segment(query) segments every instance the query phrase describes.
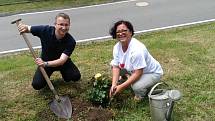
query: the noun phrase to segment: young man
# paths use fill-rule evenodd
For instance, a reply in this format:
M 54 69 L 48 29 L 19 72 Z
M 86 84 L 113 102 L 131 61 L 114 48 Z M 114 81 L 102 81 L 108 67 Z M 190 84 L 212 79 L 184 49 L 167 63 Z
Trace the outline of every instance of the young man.
M 72 36 L 68 33 L 70 26 L 70 18 L 67 14 L 63 13 L 59 13 L 55 18 L 55 21 L 54 26 L 45 25 L 33 26 L 26 25 L 21 23 L 18 27 L 20 33 L 31 33 L 35 36 L 39 37 L 41 41 L 42 50 L 41 57 L 36 59 L 35 58 L 35 63 L 39 66 L 43 66 L 48 76 L 50 77 L 53 72 L 56 71 L 60 71 L 65 82 L 74 81 L 78 81 L 81 77 L 80 71 L 78 69 L 75 64 L 71 61 L 70 56 L 72 53 L 76 45 L 76 42 Z M 39 69 L 38 67 L 33 78 L 32 85 L 34 89 L 39 90 L 45 87 L 47 84 L 42 74 Z

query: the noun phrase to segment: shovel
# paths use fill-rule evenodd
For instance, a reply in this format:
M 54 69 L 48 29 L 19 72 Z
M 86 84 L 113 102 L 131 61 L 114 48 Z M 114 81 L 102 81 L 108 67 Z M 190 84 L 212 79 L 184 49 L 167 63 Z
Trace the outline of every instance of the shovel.
M 42 66 L 39 66 L 39 68 L 47 83 L 49 87 L 54 94 L 55 95 L 55 99 L 52 100 L 49 104 L 50 108 L 58 117 L 62 118 L 69 119 L 71 118 L 72 110 L 72 106 L 70 100 L 68 96 L 59 96 L 57 92 L 54 88 L 54 87 L 51 82 L 46 72 Z M 24 39 L 26 43 L 29 48 L 30 51 L 33 56 L 34 59 L 38 58 L 37 57 L 32 46 L 25 33 L 21 33 L 21 34 Z M 22 20 L 21 19 L 17 19 L 17 20 L 11 22 L 11 24 L 15 24 L 16 22 L 17 28 L 20 23 L 18 23 Z

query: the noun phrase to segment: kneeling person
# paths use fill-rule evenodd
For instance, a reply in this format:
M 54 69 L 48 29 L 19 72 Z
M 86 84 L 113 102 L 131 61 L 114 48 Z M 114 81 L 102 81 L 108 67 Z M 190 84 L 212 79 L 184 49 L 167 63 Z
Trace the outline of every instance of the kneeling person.
M 111 61 L 112 71 L 112 86 L 109 93 L 110 97 L 119 93 L 128 87 L 131 86 L 135 94 L 135 99 L 142 99 L 147 93 L 149 88 L 156 84 L 156 83 L 160 81 L 161 76 L 163 75 L 163 71 L 161 66 L 158 61 L 154 59 L 145 46 L 145 45 L 133 37 L 134 33 L 134 31 L 133 27 L 131 23 L 127 21 L 122 20 L 117 22 L 116 22 L 112 28 L 111 27 L 110 34 L 111 36 L 118 41 L 114 47 L 113 50 L 113 60 Z M 124 79 L 124 81 L 120 83 L 118 83 L 120 79 Z
M 70 56 L 75 48 L 76 44 L 76 42 L 72 36 L 68 33 L 70 26 L 70 18 L 67 14 L 63 13 L 59 13 L 55 18 L 55 21 L 54 26 L 45 25 L 33 26 L 29 26 L 21 23 L 18 27 L 20 33 L 31 33 L 35 36 L 39 37 L 41 41 L 42 50 L 40 58 L 35 59 L 35 63 L 39 66 L 43 66 L 50 79 L 50 77 L 54 71 L 60 71 L 65 82 L 74 81 L 78 81 L 81 77 L 80 71 L 79 70 L 73 62 L 71 61 Z M 34 89 L 39 90 L 43 88 L 47 85 L 46 81 L 39 69 L 38 67 L 33 78 L 32 85 Z

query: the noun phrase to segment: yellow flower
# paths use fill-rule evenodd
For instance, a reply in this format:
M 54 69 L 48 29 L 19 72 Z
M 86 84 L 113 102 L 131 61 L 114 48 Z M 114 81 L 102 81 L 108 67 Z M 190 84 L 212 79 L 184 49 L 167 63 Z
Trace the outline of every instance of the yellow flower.
M 101 79 L 102 75 L 103 74 L 98 73 L 93 77 L 97 80 Z

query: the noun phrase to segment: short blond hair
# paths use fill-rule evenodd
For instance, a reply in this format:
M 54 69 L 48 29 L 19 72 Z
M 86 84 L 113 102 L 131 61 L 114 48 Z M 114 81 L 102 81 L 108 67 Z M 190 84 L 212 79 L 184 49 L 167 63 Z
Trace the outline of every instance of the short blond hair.
M 55 18 L 55 23 L 57 19 L 57 18 L 61 17 L 65 19 L 68 19 L 70 23 L 70 19 L 69 15 L 68 15 L 65 13 L 58 13 Z

